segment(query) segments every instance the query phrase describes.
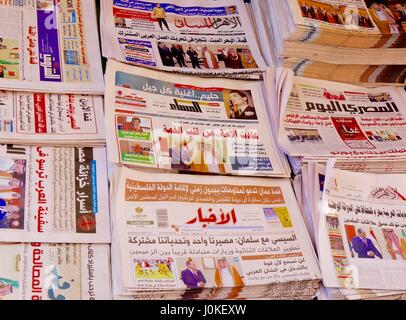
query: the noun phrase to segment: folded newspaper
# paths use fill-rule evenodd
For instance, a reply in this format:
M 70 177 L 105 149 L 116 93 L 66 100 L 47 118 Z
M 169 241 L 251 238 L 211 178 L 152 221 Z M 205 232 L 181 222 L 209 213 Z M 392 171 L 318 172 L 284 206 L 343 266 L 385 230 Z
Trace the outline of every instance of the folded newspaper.
M 378 174 L 346 171 L 334 168 L 334 161 L 329 161 L 326 172 L 322 202 L 320 208 L 318 245 L 324 286 L 331 287 L 358 289 L 406 290 L 406 282 L 404 276 L 404 272 L 406 256 L 406 215 L 404 211 L 405 193 L 404 176 L 395 174 Z
M 34 242 L 32 243 L 0 243 L 0 300 L 106 300 L 111 299 L 110 272 L 109 260 L 110 256 L 108 244 L 47 244 Z
M 107 0 L 101 2 L 101 27 L 103 55 L 106 57 L 141 66 L 174 72 L 178 72 L 210 76 L 233 75 L 247 75 L 259 72 L 265 68 L 265 64 L 261 56 L 247 12 L 242 0 L 223 0 L 219 1 L 207 0 L 169 0 L 162 3 L 146 0 L 142 1 L 112 0 Z
M 281 76 L 277 80 L 276 87 L 279 93 L 280 110 L 279 131 L 279 142 L 282 148 L 291 156 L 298 156 L 308 159 L 347 158 L 389 159 L 404 158 L 406 153 L 406 134 L 404 130 L 406 123 L 405 119 L 406 93 L 403 88 L 390 86 L 370 88 L 300 77 L 293 77 L 292 72 L 281 72 Z
M 311 236 L 318 249 L 320 260 L 322 255 L 320 242 L 324 241 L 320 235 L 326 232 L 326 230 L 319 230 L 320 219 L 327 219 L 328 223 L 333 221 L 330 217 L 326 218 L 320 218 L 320 211 L 324 210 L 326 206 L 322 206 L 322 201 L 326 171 L 326 164 L 312 162 L 303 165 L 302 175 L 296 176 L 294 185 L 296 194 L 299 200 L 304 220 Z M 404 299 L 406 292 L 404 289 L 376 289 L 362 289 L 350 285 L 340 288 L 324 287 L 317 298 L 322 299 L 348 299 L 352 300 L 357 299 Z M 379 161 L 354 162 L 351 164 L 340 161 L 336 161 L 334 167 L 340 175 L 343 172 L 347 173 L 349 171 L 342 171 L 343 167 L 356 173 L 358 181 L 364 181 L 367 177 L 375 179 L 373 183 L 381 179 L 383 172 L 394 179 L 399 175 L 393 173 L 397 171 L 391 169 L 391 163 Z M 329 234 L 329 240 L 332 246 L 335 239 L 333 233 Z M 370 230 L 370 234 L 377 238 L 376 233 Z M 350 255 L 357 257 L 355 251 Z M 371 176 L 371 172 L 379 173 Z M 336 264 L 336 268 L 340 268 L 340 264 Z M 373 276 L 375 272 L 371 272 L 369 276 Z M 351 251 L 351 243 L 348 242 Z M 352 227 L 344 227 L 347 229 Z
M 7 242 L 110 243 L 110 236 L 105 148 L 70 148 L 28 147 L 8 145 L 0 145 L 0 242 Z
M 173 75 L 138 67 L 125 65 L 110 59 L 107 64 L 106 78 L 107 88 L 105 98 L 106 130 L 112 134 L 107 137 L 108 157 L 110 162 L 139 167 L 192 172 L 245 175 L 289 176 L 289 168 L 286 160 L 279 150 L 273 138 L 272 126 L 265 107 L 267 103 L 262 92 L 261 82 L 253 81 L 197 78 Z
M 0 88 L 5 89 L 54 92 L 59 92 L 103 94 L 104 88 L 98 37 L 98 27 L 94 0 L 74 0 L 40 1 L 29 0 L 31 1 L 0 1 Z
M 23 145 L 60 146 L 105 146 L 103 98 L 99 96 L 66 94 L 55 94 L 24 92 L 0 91 L 0 143 L 19 144 Z
M 265 297 L 269 299 L 313 299 L 318 288 L 320 276 L 315 255 L 288 179 L 270 179 L 180 175 L 139 172 L 123 167 L 116 170 L 111 186 L 113 238 L 112 248 L 113 294 L 118 299 L 215 299 L 258 298 Z

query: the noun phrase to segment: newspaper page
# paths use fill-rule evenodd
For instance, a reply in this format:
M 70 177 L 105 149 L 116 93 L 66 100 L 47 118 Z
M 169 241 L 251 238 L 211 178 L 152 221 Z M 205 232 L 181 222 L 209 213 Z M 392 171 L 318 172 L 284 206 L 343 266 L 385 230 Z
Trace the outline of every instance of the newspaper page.
M 183 77 L 123 64 L 109 59 L 107 66 L 106 77 L 107 88 L 106 95 L 106 130 L 113 133 L 107 139 L 109 162 L 152 168 L 223 174 L 289 176 L 289 170 L 286 160 L 276 146 L 266 113 L 260 82 L 235 80 Z
M 289 155 L 293 156 L 314 157 L 360 158 L 367 158 L 404 157 L 406 153 L 405 109 L 406 105 L 406 93 L 403 88 L 387 86 L 388 87 L 367 88 L 345 84 L 299 77 L 293 77 L 293 85 L 289 84 L 285 86 L 286 92 L 281 95 L 289 95 L 287 103 L 281 106 L 281 114 L 279 130 L 279 142 Z
M 390 1 L 360 0 L 288 0 L 292 12 L 295 18 L 295 23 L 301 25 L 338 32 L 343 31 L 351 31 L 358 35 L 370 36 L 385 35 L 393 37 L 392 43 L 389 47 L 405 47 L 406 18 L 405 11 L 405 0 L 399 0 Z M 365 43 L 376 41 L 376 38 L 371 38 L 365 37 Z M 358 46 L 363 45 L 358 43 L 353 45 Z M 317 37 L 316 32 L 312 33 Z
M 196 74 L 203 74 L 209 76 L 231 74 L 247 75 L 261 71 L 266 67 L 261 55 L 246 9 L 242 0 L 224 0 L 220 1 L 204 0 L 172 0 L 158 3 L 151 1 L 104 0 L 102 4 L 102 29 L 103 55 L 109 58 L 146 67 L 169 71 Z
M 247 289 L 251 286 L 294 281 L 316 280 L 320 278 L 316 258 L 297 205 L 292 188 L 288 179 L 268 179 L 207 176 L 203 177 L 186 175 L 160 174 L 158 179 L 155 174 L 134 171 L 124 167 L 117 172 L 117 196 L 113 215 L 115 236 L 119 244 L 119 253 L 121 257 L 121 273 L 123 287 L 138 289 L 181 289 L 243 287 Z M 191 264 L 195 265 L 201 281 L 194 281 L 188 277 Z M 233 274 L 232 278 L 223 273 L 224 265 L 228 265 Z
M 75 244 L 13 243 L 0 243 L 0 300 L 109 300 L 111 296 L 109 264 L 109 247 L 105 244 Z
M 103 94 L 104 87 L 98 38 L 98 28 L 94 0 L 26 0 L 22 1 L 0 1 L 0 88 L 35 91 L 88 93 Z
M 55 94 L 24 92 L 0 91 L 0 142 L 7 143 L 53 145 L 105 145 L 103 100 L 101 96 L 65 94 Z
M 108 199 L 105 148 L 62 148 L 40 147 L 22 147 L 10 145 L 1 145 L 0 150 L 0 242 L 34 242 L 109 243 L 110 239 L 108 204 Z
M 323 194 L 326 172 L 326 165 L 313 162 L 308 164 L 310 166 L 309 175 L 312 175 L 313 181 L 309 183 L 308 187 L 314 189 L 311 193 L 312 200 L 311 201 L 311 208 L 310 213 L 312 217 L 313 225 L 313 230 L 315 230 L 315 238 L 317 239 L 319 235 L 318 234 L 320 217 L 320 210 L 322 203 Z M 347 299 L 352 300 L 356 300 L 376 297 L 380 297 L 403 293 L 402 291 L 386 290 L 361 289 L 339 288 L 340 295 L 341 295 Z M 341 167 L 342 163 L 335 162 L 335 167 Z M 335 289 L 331 288 L 327 289 L 332 292 Z
M 405 180 L 403 175 L 393 174 L 379 174 L 351 172 L 333 168 L 333 161 L 329 161 L 326 172 L 326 177 L 319 223 L 319 252 L 324 284 L 329 287 L 401 290 L 406 290 L 405 264 L 406 256 L 406 243 Z

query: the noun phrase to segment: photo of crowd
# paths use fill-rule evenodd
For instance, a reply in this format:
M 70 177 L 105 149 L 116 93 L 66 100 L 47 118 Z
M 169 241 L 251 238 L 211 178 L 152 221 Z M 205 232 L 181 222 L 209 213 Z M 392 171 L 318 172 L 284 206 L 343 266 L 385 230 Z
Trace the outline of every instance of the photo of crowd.
M 23 229 L 24 227 L 25 190 L 25 175 L 26 165 L 25 160 L 16 160 L 8 158 L 2 158 L 0 161 L 0 229 Z
M 369 28 L 375 28 L 366 10 L 358 8 L 339 5 L 334 6 L 329 4 L 324 3 L 310 0 L 299 0 L 301 11 L 303 17 L 325 22 L 332 24 L 344 25 L 348 28 L 356 28 L 360 27 Z
M 347 28 L 356 28 L 360 27 L 367 28 L 374 28 L 375 26 L 384 34 L 393 34 L 406 32 L 406 0 L 365 0 L 365 4 L 369 11 L 360 8 L 338 5 L 332 5 L 316 1 L 308 0 L 298 0 L 303 17 L 321 21 L 333 24 L 343 25 Z
M 205 173 L 216 173 L 223 174 L 226 172 L 225 163 L 227 162 L 226 147 L 226 142 L 223 138 L 219 140 L 215 139 L 201 139 L 203 138 L 194 139 L 191 137 L 177 137 L 179 138 L 171 137 L 169 144 L 170 146 L 168 151 L 172 170 L 173 169 L 184 171 L 191 171 Z
M 406 0 L 383 0 L 377 1 L 365 0 L 366 5 L 369 9 L 369 12 L 373 20 L 381 32 L 382 33 L 387 34 L 402 33 L 406 32 Z
M 173 279 L 174 275 L 173 270 L 173 261 L 171 257 L 166 259 L 134 259 L 135 269 L 135 278 L 152 279 Z
M 259 68 L 250 50 L 247 46 L 222 46 L 209 46 L 205 45 L 201 46 L 191 45 L 186 45 L 171 43 L 158 42 L 158 50 L 163 65 L 169 67 L 174 67 L 200 69 L 252 69 Z
M 308 129 L 290 128 L 286 128 L 288 140 L 293 143 L 312 142 L 320 143 L 324 141 L 323 140 L 321 136 L 319 131 L 316 129 Z

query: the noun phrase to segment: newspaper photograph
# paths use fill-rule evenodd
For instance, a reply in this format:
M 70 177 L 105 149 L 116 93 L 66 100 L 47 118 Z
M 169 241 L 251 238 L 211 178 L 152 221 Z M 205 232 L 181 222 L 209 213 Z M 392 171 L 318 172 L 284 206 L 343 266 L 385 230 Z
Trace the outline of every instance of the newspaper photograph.
M 123 167 L 118 170 L 114 182 L 117 199 L 115 203 L 113 216 L 114 226 L 114 239 L 118 240 L 122 285 L 127 290 L 160 289 L 164 290 L 245 287 L 248 291 L 251 286 L 287 282 L 320 279 L 315 255 L 298 208 L 289 179 L 263 179 L 207 176 L 203 177 L 185 175 L 161 174 L 158 179 L 155 174 L 136 171 Z
M 108 157 L 110 162 L 133 166 L 191 172 L 246 175 L 289 176 L 289 169 L 286 160 L 277 148 L 265 109 L 265 100 L 261 92 L 261 83 L 257 81 L 248 81 L 183 77 L 132 66 L 132 67 L 109 59 L 107 66 L 106 77 L 107 89 L 105 97 L 106 108 L 106 131 L 113 133 L 107 137 Z
M 279 143 L 290 156 L 348 158 L 384 158 L 397 156 L 404 157 L 406 153 L 405 109 L 406 93 L 402 87 L 388 87 L 367 88 L 345 84 L 299 77 L 294 77 L 283 89 L 282 96 L 288 96 L 287 103 L 281 106 L 279 134 Z
M 27 144 L 33 145 L 37 144 L 46 145 L 73 145 L 77 146 L 92 145 L 105 145 L 103 100 L 101 96 L 65 94 L 0 91 L 0 143 Z
M 103 77 L 98 39 L 96 12 L 94 0 L 28 0 L 24 1 L 0 1 L 0 84 L 1 88 L 35 91 L 47 91 L 103 94 L 104 88 Z
M 334 162 L 330 160 L 327 167 L 319 225 L 319 252 L 324 285 L 331 287 L 374 289 L 406 290 L 406 280 L 404 271 L 406 263 L 406 230 L 405 193 L 406 187 L 403 175 L 393 174 L 379 174 L 344 171 L 333 167 Z
M 171 0 L 159 3 L 147 0 L 143 1 L 105 0 L 102 4 L 102 38 L 103 56 L 124 62 L 141 66 L 168 71 L 195 74 L 201 74 L 209 76 L 231 74 L 247 75 L 260 72 L 266 67 L 261 55 L 246 9 L 242 0 L 203 1 Z
M 0 300 L 107 300 L 111 298 L 109 262 L 109 247 L 105 244 L 48 244 L 32 242 L 34 243 L 0 243 Z
M 355 1 L 351 0 L 340 1 L 336 0 L 288 0 L 292 10 L 295 16 L 295 20 L 297 24 L 329 29 L 339 32 L 340 30 L 353 31 L 361 35 L 369 35 L 396 36 L 391 47 L 396 47 L 401 48 L 405 46 L 406 19 L 404 6 L 406 2 L 402 0 L 391 1 L 387 0 L 382 1 L 368 0 Z M 365 36 L 365 43 L 368 43 L 368 38 Z M 358 46 L 362 44 L 354 44 Z
M 108 200 L 105 148 L 70 148 L 28 147 L 9 145 L 1 145 L 0 150 L 0 242 L 35 242 L 110 243 Z

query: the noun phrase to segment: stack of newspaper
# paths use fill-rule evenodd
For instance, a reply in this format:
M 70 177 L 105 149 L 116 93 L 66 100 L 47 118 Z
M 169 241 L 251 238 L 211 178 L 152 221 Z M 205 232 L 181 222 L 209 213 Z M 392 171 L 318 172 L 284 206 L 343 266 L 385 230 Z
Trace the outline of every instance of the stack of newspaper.
M 113 196 L 112 211 L 113 240 L 112 246 L 113 292 L 116 299 L 233 299 L 256 298 L 281 299 L 313 299 L 318 289 L 320 276 L 316 258 L 289 181 L 285 179 L 271 179 L 220 177 L 146 173 L 124 168 L 116 169 L 111 188 Z
M 325 299 L 376 299 L 381 298 L 404 299 L 406 294 L 406 285 L 402 276 L 406 258 L 405 252 L 406 244 L 404 201 L 404 175 L 395 173 L 376 162 L 360 164 L 344 170 L 341 169 L 346 166 L 339 162 L 330 161 L 327 165 L 312 162 L 304 166 L 300 181 L 295 184 L 295 191 L 299 198 L 304 216 L 317 248 L 325 287 L 318 298 Z
M 278 65 L 282 63 L 295 71 L 296 75 L 314 77 L 327 80 L 374 84 L 383 83 L 404 84 L 406 68 L 406 6 L 404 1 L 384 1 L 364 0 L 360 1 L 306 0 L 259 0 L 251 2 L 253 19 L 260 42 L 262 52 L 268 65 Z
M 102 97 L 96 95 L 105 93 L 97 33 L 97 21 L 94 1 L 70 0 L 55 1 L 1 1 L 0 9 L 0 144 L 0 176 L 0 299 L 55 300 L 78 299 L 111 299 L 110 270 L 110 229 L 105 145 Z
M 106 0 L 101 2 L 101 20 L 102 50 L 105 57 L 140 66 L 179 73 L 198 74 L 202 76 L 216 76 L 239 77 L 249 76 L 264 70 L 266 65 L 262 58 L 246 8 L 242 0 L 196 1 L 173 0 L 160 3 L 149 1 Z
M 268 77 L 268 85 L 278 90 L 279 110 L 272 111 L 279 114 L 279 143 L 288 155 L 301 157 L 299 163 L 309 160 L 325 160 L 329 158 L 338 158 L 352 160 L 356 159 L 393 160 L 405 159 L 406 151 L 405 113 L 406 99 L 406 93 L 403 88 L 390 86 L 370 88 L 294 76 L 290 70 L 283 69 L 278 71 L 275 77 Z
M 111 189 L 113 297 L 119 299 L 233 299 L 256 298 L 279 299 L 313 299 L 321 285 L 316 257 L 291 188 L 289 165 L 276 143 L 275 119 L 268 104 L 278 107 L 276 96 L 267 91 L 262 79 L 234 80 L 224 78 L 251 78 L 263 70 L 264 65 L 245 6 L 241 0 L 211 1 L 171 1 L 164 2 L 107 0 L 102 5 L 102 33 L 103 53 L 107 58 L 105 104 L 108 159 L 111 164 Z M 221 177 L 215 175 L 266 176 L 273 179 Z M 164 71 L 189 74 L 181 77 Z M 198 78 L 190 75 L 206 76 Z

